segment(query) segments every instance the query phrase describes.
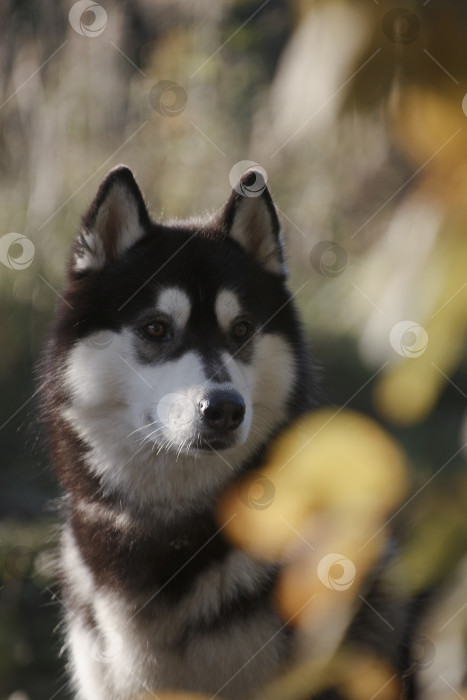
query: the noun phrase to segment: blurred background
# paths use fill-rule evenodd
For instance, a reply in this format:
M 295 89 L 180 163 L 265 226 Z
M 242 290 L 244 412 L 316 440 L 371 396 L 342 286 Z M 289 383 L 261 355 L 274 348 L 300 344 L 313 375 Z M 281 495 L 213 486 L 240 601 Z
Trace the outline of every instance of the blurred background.
M 67 698 L 53 567 L 59 532 L 57 493 L 37 423 L 37 361 L 60 290 L 70 245 L 82 215 L 106 172 L 122 161 L 132 168 L 156 218 L 180 217 L 220 207 L 229 194 L 232 182 L 251 162 L 264 168 L 284 224 L 291 279 L 330 403 L 368 415 L 375 429 L 405 454 L 410 495 L 398 502 L 411 590 L 436 590 L 426 620 L 420 661 L 425 699 L 466 697 L 467 597 L 466 357 L 467 294 L 467 4 L 461 0 L 217 0 L 147 0 L 57 3 L 52 0 L 4 0 L 0 5 L 0 255 L 2 338 L 0 361 L 1 394 L 0 439 L 0 698 L 42 700 Z M 348 697 L 370 699 L 372 693 L 353 687 Z

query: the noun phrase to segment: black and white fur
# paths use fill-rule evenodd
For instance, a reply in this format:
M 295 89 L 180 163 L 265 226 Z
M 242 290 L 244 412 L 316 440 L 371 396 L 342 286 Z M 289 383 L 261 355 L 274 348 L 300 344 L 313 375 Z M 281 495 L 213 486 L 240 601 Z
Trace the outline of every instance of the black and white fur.
M 218 694 L 229 700 L 245 699 L 282 669 L 292 653 L 291 634 L 278 615 L 271 597 L 278 570 L 231 546 L 214 515 L 219 494 L 243 473 L 260 468 L 265 450 L 274 435 L 313 405 L 314 394 L 309 362 L 286 280 L 278 216 L 267 188 L 258 196 L 245 196 L 235 189 L 222 211 L 208 218 L 164 225 L 152 221 L 132 173 L 124 166 L 110 171 L 85 217 L 74 245 L 63 300 L 58 310 L 44 365 L 47 380 L 43 403 L 55 468 L 65 491 L 68 516 L 63 538 L 61 563 L 70 663 L 77 696 L 84 700 L 128 700 L 145 690 L 178 689 Z M 164 338 L 148 337 L 147 328 L 156 323 L 166 328 Z M 246 336 L 238 339 L 232 330 L 246 331 Z M 245 182 L 261 175 L 248 173 Z
M 279 220 L 268 189 L 249 197 L 251 182 L 261 174 L 247 173 L 220 212 L 204 219 L 163 224 L 152 221 L 131 171 L 120 166 L 107 175 L 85 217 L 73 247 L 67 280 L 44 362 L 45 384 L 43 404 L 55 469 L 65 492 L 67 516 L 61 555 L 62 594 L 66 609 L 66 639 L 75 694 L 81 700 L 131 700 L 146 691 L 183 690 L 219 695 L 228 700 L 246 700 L 283 670 L 294 656 L 294 633 L 277 614 L 273 595 L 279 567 L 259 561 L 235 547 L 226 538 L 215 517 L 219 494 L 248 471 L 259 470 L 271 439 L 316 403 L 311 366 L 291 295 L 286 286 Z M 358 639 L 358 629 L 369 629 L 369 644 L 384 647 L 399 664 L 400 644 L 386 641 L 363 608 L 351 633 Z

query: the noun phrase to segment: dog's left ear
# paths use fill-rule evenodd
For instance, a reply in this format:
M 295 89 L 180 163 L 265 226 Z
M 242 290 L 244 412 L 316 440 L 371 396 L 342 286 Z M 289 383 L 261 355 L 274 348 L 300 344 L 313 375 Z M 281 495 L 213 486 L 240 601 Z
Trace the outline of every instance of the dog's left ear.
M 234 188 L 230 197 L 222 212 L 222 225 L 230 237 L 235 240 L 267 270 L 282 277 L 286 276 L 280 223 L 276 209 L 271 196 L 267 188 L 263 174 L 257 170 L 248 170 Z
M 129 248 L 146 234 L 150 228 L 150 218 L 140 190 L 130 169 L 125 166 L 118 166 L 109 172 L 101 184 L 96 196 L 84 217 L 72 251 L 71 272 L 82 273 L 100 270 L 117 259 Z

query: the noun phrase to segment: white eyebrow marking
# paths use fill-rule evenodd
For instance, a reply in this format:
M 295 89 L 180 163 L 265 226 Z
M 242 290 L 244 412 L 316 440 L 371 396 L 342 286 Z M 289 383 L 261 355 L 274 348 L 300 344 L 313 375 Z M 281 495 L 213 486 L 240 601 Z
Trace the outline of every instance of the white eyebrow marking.
M 220 325 L 223 330 L 227 330 L 234 319 L 240 315 L 242 311 L 242 308 L 235 293 L 230 290 L 222 289 L 218 295 L 215 304 L 215 310 L 219 325 Z
M 191 311 L 191 303 L 187 294 L 180 287 L 170 287 L 163 290 L 157 298 L 157 309 L 174 319 L 177 325 L 182 328 L 186 325 Z

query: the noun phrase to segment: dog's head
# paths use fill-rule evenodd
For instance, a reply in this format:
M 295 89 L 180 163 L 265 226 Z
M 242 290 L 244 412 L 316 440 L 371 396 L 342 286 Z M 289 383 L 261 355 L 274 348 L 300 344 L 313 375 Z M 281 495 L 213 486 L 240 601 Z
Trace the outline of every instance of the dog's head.
M 65 417 L 91 449 L 102 470 L 109 444 L 123 455 L 150 447 L 152 454 L 172 454 L 175 458 L 216 456 L 235 469 L 257 450 L 289 415 L 289 399 L 299 383 L 300 332 L 285 280 L 283 253 L 278 215 L 260 172 L 250 171 L 239 181 L 222 211 L 203 219 L 163 224 L 152 221 L 131 171 L 119 166 L 106 177 L 84 219 L 72 252 L 69 275 L 55 331 L 68 403 Z

